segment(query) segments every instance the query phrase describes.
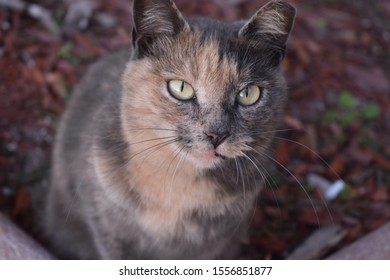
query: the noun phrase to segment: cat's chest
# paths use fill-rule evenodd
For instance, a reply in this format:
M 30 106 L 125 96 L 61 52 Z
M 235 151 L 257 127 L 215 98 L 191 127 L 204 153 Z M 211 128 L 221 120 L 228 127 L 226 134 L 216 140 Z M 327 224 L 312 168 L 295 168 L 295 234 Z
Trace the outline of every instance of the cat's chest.
M 138 173 L 134 177 L 133 182 L 141 197 L 144 205 L 140 208 L 138 223 L 146 232 L 163 237 L 170 237 L 179 235 L 186 236 L 190 239 L 195 239 L 202 235 L 203 228 L 193 217 L 194 213 L 200 213 L 208 217 L 218 216 L 223 215 L 229 204 L 233 203 L 233 198 L 217 195 L 220 188 L 219 184 L 201 177 L 200 179 L 183 172 L 176 172 L 172 178 L 173 174 L 142 174 Z

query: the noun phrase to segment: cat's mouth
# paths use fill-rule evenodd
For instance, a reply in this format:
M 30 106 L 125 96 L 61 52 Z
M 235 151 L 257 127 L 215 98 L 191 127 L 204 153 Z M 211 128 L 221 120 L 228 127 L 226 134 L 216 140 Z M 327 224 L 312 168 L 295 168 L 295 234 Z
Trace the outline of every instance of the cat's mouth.
M 218 153 L 216 153 L 216 156 L 222 159 L 226 159 L 226 156 L 222 155 Z
M 218 158 L 223 159 L 227 158 L 225 156 L 220 154 L 216 151 L 214 150 L 209 150 L 211 151 L 201 152 L 200 151 L 199 155 L 201 158 L 208 159 L 214 159 Z
M 202 151 L 197 153 L 193 155 L 195 162 L 201 169 L 215 168 L 217 166 L 222 163 L 222 161 L 226 159 L 227 157 L 219 153 L 215 150 L 210 150 L 206 151 Z

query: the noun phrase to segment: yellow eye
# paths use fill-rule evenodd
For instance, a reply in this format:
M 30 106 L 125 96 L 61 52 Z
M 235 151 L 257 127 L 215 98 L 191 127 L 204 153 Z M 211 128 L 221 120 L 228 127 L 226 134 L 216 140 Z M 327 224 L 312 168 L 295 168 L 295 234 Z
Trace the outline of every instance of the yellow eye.
M 177 99 L 182 100 L 189 100 L 195 97 L 195 92 L 192 86 L 189 84 L 183 81 L 179 80 L 172 80 L 168 82 L 168 89 L 171 95 Z
M 255 103 L 260 99 L 261 95 L 261 88 L 260 88 L 257 86 L 251 85 L 253 86 L 248 86 L 239 92 L 237 99 L 238 103 L 241 105 L 247 106 L 252 105 Z

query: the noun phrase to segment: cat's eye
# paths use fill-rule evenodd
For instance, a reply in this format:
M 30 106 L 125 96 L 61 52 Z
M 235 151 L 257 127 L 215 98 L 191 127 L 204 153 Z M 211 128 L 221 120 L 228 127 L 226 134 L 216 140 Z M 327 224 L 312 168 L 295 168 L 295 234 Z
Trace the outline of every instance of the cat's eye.
M 195 97 L 195 91 L 191 85 L 181 80 L 172 80 L 168 82 L 168 89 L 171 95 L 177 99 L 185 101 L 185 100 L 189 100 Z
M 260 87 L 253 85 L 249 86 L 247 86 L 247 87 L 240 91 L 237 97 L 237 100 L 239 104 L 245 106 L 249 106 L 255 104 L 260 98 L 262 93 L 262 89 Z

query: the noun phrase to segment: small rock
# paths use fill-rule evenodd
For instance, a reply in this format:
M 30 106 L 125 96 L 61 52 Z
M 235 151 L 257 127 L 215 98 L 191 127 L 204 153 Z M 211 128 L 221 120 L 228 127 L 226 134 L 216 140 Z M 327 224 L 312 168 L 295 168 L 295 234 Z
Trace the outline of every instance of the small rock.
M 330 256 L 328 259 L 335 260 L 390 260 L 390 245 L 389 241 L 390 231 L 390 221 L 384 225 L 378 229 L 367 235 L 359 239 L 353 243 L 336 253 Z
M 65 24 L 64 29 L 72 31 L 73 30 L 85 30 L 88 26 L 91 18 L 96 6 L 92 1 L 88 1 L 84 0 L 85 1 L 73 2 L 71 3 L 68 9 L 67 13 L 65 17 Z
M 313 187 L 318 187 L 324 192 L 326 192 L 329 188 L 331 184 L 329 181 L 322 177 L 316 174 L 309 174 L 307 178 L 308 184 L 312 186 Z
M 289 255 L 287 259 L 294 260 L 309 260 L 320 259 L 323 257 L 341 241 L 346 235 L 346 231 L 339 225 L 331 225 L 317 230 L 304 241 L 304 243 L 297 248 Z
M 26 7 L 26 3 L 20 0 L 0 0 L 0 6 L 12 9 L 16 11 L 23 11 Z
M 30 237 L 17 227 L 8 219 L 0 213 L 0 260 L 23 260 L 46 259 L 54 259 L 54 257 L 50 254 Z
M 321 188 L 320 189 L 323 191 L 325 199 L 328 201 L 331 201 L 337 198 L 337 197 L 340 193 L 345 187 L 345 182 L 341 179 L 336 181 L 333 183 L 330 182 L 324 178 L 318 175 L 314 174 L 309 174 L 307 180 L 310 186 Z
M 95 20 L 103 27 L 108 29 L 111 28 L 115 27 L 118 23 L 117 19 L 108 14 L 104 13 L 97 13 L 94 17 Z

